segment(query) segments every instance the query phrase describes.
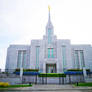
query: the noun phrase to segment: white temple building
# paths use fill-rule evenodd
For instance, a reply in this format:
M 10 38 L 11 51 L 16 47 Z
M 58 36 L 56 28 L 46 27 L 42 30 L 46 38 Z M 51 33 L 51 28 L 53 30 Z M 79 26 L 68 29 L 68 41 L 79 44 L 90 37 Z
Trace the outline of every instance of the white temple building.
M 53 25 L 51 21 L 50 9 L 49 8 L 48 21 L 46 27 L 46 33 L 43 37 L 43 39 L 39 40 L 31 40 L 31 41 L 30 45 L 10 45 L 7 50 L 6 67 L 6 69 L 14 69 L 21 68 L 21 67 L 25 69 L 38 69 L 43 73 L 63 73 L 65 70 L 70 69 L 82 69 L 84 66 L 87 70 L 88 69 L 92 70 L 92 49 L 91 45 L 88 44 L 78 45 L 71 44 L 70 40 L 67 40 L 57 39 L 56 35 L 54 35 L 54 29 Z

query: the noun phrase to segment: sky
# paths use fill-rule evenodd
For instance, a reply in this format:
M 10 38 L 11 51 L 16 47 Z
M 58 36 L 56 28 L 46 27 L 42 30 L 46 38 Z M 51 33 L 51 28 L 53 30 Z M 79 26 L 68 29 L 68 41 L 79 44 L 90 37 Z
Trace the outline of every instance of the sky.
M 92 0 L 0 0 L 0 68 L 3 69 L 5 68 L 5 65 L 7 53 L 7 48 L 12 44 L 23 44 L 30 45 L 32 39 L 42 39 L 45 34 L 45 29 L 48 19 L 48 5 L 50 5 L 51 9 L 51 20 L 54 27 L 54 33 L 57 37 L 57 39 L 69 39 L 71 40 L 71 44 L 88 44 L 92 45 Z

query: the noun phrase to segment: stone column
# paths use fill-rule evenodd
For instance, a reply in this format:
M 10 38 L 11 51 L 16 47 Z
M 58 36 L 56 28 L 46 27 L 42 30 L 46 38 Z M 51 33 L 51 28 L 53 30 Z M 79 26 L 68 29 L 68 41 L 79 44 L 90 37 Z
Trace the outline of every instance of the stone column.
M 21 59 L 20 70 L 20 77 L 22 83 L 23 71 L 23 65 L 22 67 L 23 59 L 23 50 L 21 54 Z
M 87 76 L 86 68 L 84 67 L 83 66 L 83 70 L 84 82 L 86 80 Z
M 22 82 L 23 72 L 23 68 L 21 66 L 20 71 L 20 78 Z

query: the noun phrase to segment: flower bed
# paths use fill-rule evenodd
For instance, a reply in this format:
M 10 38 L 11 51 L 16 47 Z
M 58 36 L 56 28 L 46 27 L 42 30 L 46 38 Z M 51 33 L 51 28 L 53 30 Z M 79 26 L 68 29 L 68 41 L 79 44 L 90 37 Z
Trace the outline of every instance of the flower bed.
M 7 82 L 0 82 L 0 87 L 9 87 L 11 85 Z

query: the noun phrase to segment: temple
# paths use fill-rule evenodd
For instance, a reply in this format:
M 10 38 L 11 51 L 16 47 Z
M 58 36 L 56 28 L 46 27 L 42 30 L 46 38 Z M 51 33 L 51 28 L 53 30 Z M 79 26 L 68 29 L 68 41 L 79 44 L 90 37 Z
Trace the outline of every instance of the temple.
M 40 39 L 36 40 L 31 40 L 31 41 L 30 45 L 10 45 L 7 50 L 6 66 L 5 68 L 9 70 L 14 69 L 24 68 L 25 69 L 39 69 L 40 72 L 45 73 L 62 73 L 68 69 L 83 69 L 84 66 L 87 70 L 88 69 L 92 70 L 92 49 L 91 45 L 88 44 L 78 45 L 71 44 L 70 40 L 67 40 L 57 39 L 56 35 L 54 35 L 54 29 L 53 25 L 51 21 L 51 10 L 49 6 L 48 9 L 48 21 L 46 27 L 46 33 L 40 41 Z

